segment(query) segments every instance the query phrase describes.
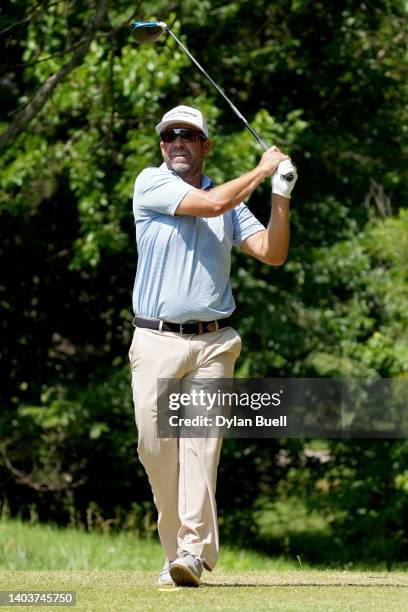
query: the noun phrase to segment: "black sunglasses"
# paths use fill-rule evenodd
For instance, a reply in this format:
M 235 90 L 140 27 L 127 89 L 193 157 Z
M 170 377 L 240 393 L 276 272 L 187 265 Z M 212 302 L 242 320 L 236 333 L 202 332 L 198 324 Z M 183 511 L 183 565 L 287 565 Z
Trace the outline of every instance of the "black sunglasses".
M 174 128 L 163 131 L 160 135 L 160 138 L 162 141 L 167 143 L 174 142 L 179 135 L 181 138 L 190 142 L 195 142 L 199 140 L 203 141 L 207 139 L 204 134 L 195 130 L 190 129 L 186 128 Z

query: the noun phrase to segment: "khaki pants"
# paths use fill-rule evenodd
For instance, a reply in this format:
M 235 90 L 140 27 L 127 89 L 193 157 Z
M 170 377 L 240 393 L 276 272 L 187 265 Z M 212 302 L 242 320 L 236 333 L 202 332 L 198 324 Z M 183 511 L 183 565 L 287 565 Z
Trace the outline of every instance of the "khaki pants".
M 199 557 L 208 569 L 212 570 L 218 558 L 219 543 L 215 495 L 217 471 L 222 442 L 221 438 L 157 438 L 157 378 L 172 378 L 180 380 L 182 388 L 188 389 L 189 381 L 195 378 L 233 378 L 234 365 L 241 349 L 241 341 L 238 333 L 231 326 L 217 331 L 200 335 L 184 336 L 175 333 L 136 328 L 129 354 L 132 373 L 132 387 L 138 438 L 138 455 L 148 475 L 158 513 L 158 532 L 167 559 L 174 560 L 183 549 Z

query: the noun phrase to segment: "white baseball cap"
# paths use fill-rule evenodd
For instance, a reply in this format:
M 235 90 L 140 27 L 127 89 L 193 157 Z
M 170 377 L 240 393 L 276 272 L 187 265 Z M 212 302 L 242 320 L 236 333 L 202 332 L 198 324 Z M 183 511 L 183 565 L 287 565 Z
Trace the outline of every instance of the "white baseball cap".
M 180 105 L 165 113 L 161 121 L 156 127 L 156 131 L 159 135 L 169 126 L 176 123 L 198 128 L 208 139 L 208 127 L 205 119 L 200 110 L 184 105 Z

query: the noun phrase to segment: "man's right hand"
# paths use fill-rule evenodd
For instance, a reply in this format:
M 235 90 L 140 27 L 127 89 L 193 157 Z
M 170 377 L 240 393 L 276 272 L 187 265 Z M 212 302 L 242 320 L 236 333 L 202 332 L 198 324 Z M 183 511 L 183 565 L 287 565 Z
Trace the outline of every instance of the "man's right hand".
M 274 146 L 265 151 L 260 160 L 258 166 L 264 173 L 265 178 L 272 176 L 278 167 L 280 163 L 285 160 L 290 159 L 288 155 L 283 154 L 278 147 Z

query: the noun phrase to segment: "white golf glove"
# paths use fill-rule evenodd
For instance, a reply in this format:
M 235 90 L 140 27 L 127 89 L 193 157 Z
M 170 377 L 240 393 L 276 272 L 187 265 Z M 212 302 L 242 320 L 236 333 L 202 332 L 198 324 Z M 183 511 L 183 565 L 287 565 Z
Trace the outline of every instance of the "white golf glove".
M 280 195 L 286 198 L 290 198 L 293 189 L 297 180 L 298 176 L 296 168 L 291 160 L 283 160 L 279 165 L 277 169 L 274 173 L 271 178 L 272 189 L 272 193 Z M 292 173 L 293 177 L 291 181 L 286 180 L 285 176 Z

